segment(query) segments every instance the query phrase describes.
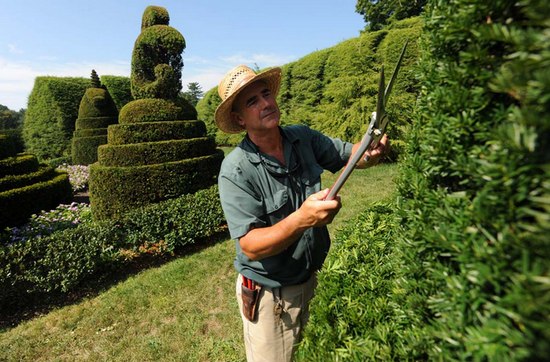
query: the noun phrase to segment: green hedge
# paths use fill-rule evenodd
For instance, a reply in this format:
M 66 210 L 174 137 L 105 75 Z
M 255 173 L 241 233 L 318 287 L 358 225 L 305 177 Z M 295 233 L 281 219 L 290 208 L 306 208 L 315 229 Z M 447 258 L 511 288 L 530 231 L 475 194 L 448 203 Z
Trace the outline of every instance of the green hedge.
M 58 173 L 58 175 L 47 181 L 40 182 L 32 185 L 0 192 L 0 229 L 10 226 L 15 226 L 20 225 L 27 221 L 30 215 L 38 212 L 42 210 L 49 210 L 54 208 L 61 203 L 72 201 L 72 188 L 69 182 L 68 174 L 64 173 Z
M 394 241 L 399 231 L 399 219 L 394 211 L 396 206 L 389 203 L 378 203 L 368 208 L 348 223 L 338 234 L 322 269 L 318 275 L 318 286 L 310 306 L 310 319 L 305 331 L 303 342 L 299 349 L 295 359 L 302 361 L 418 361 L 427 360 L 421 340 L 413 341 L 419 345 L 409 344 L 404 349 L 403 344 L 412 342 L 408 339 L 418 329 L 423 327 L 423 317 L 410 311 L 420 301 L 416 293 L 408 288 L 407 281 L 403 279 L 404 260 L 402 246 Z
M 550 238 L 550 157 L 550 104 L 544 96 L 550 87 L 547 69 L 550 59 L 548 18 L 550 2 L 536 0 L 462 1 L 446 2 L 428 1 L 419 77 L 422 89 L 401 167 L 395 211 L 384 216 L 391 224 L 380 229 L 377 220 L 368 221 L 335 245 L 335 254 L 325 266 L 300 355 L 302 360 L 371 360 L 532 361 L 545 360 L 550 353 Z M 378 232 L 356 242 L 357 235 L 369 234 L 371 229 Z
M 41 160 L 55 158 L 70 155 L 72 133 L 75 128 L 75 121 L 78 115 L 79 104 L 83 95 L 90 82 L 89 79 L 68 77 L 37 77 L 32 90 L 29 96 L 28 105 L 25 115 L 22 132 L 27 152 L 34 154 Z
M 422 22 L 420 17 L 397 22 L 390 28 L 375 32 L 365 32 L 358 37 L 346 40 L 333 47 L 316 51 L 296 61 L 282 66 L 283 74 L 278 98 L 282 124 L 306 124 L 330 136 L 354 142 L 360 141 L 370 121 L 370 114 L 375 110 L 380 66 L 384 64 L 387 80 L 392 72 L 404 42 L 409 42 L 399 75 L 387 107 L 388 115 L 391 120 L 388 131 L 394 146 L 393 150 L 396 156 L 404 147 L 403 141 L 412 121 L 412 113 L 419 91 L 418 81 L 415 76 L 415 69 L 419 54 L 417 43 L 422 31 Z M 206 123 L 209 134 L 214 135 L 218 144 L 237 144 L 242 139 L 242 135 L 227 135 L 217 129 L 214 120 L 215 109 L 221 101 L 217 95 L 217 87 L 207 92 L 197 105 L 198 117 Z
M 193 106 L 192 106 L 184 99 L 173 100 L 159 99 L 151 99 L 139 99 L 126 104 L 121 110 L 119 116 L 119 123 L 123 124 L 145 122 L 155 122 L 181 120 L 192 120 L 196 119 L 196 112 Z
M 89 182 L 90 194 L 90 200 L 95 220 L 101 220 L 109 218 L 118 219 L 130 209 L 176 197 L 183 194 L 192 193 L 215 184 L 223 156 L 223 151 L 219 150 L 212 155 L 159 164 L 124 167 L 107 167 L 97 163 L 90 166 L 90 178 Z
M 104 75 L 100 76 L 102 84 L 108 91 L 116 105 L 118 112 L 123 108 L 123 106 L 133 100 L 131 93 L 130 77 L 121 76 Z
M 108 127 L 108 126 L 117 122 L 117 116 L 102 116 L 100 117 L 84 117 L 76 119 L 75 126 L 76 124 L 76 130 L 89 129 L 104 129 Z
M 203 121 L 164 121 L 162 122 L 151 122 L 131 124 L 123 124 L 113 125 L 108 128 L 108 144 L 115 145 L 136 143 L 145 142 L 153 142 L 171 139 L 180 139 L 200 137 L 204 136 L 206 132 L 206 127 Z
M 153 142 L 146 142 L 134 144 L 118 145 L 103 145 L 98 148 L 98 160 L 101 165 L 106 167 L 113 166 L 130 166 L 138 164 L 143 165 L 158 164 L 168 162 L 175 160 L 193 158 L 213 154 L 216 149 L 216 145 L 213 139 L 208 137 L 202 137 L 190 139 L 161 141 Z
M 0 242 L 0 307 L 3 312 L 20 309 L 38 299 L 44 300 L 48 295 L 71 292 L 87 281 L 104 277 L 117 272 L 131 257 L 146 254 L 155 249 L 151 246 L 160 245 L 164 246 L 163 253 L 169 253 L 189 244 L 198 243 L 223 231 L 224 220 L 217 192 L 218 187 L 214 186 L 191 195 L 185 195 L 147 207 L 133 210 L 122 221 L 87 222 L 79 225 L 75 228 L 56 232 L 52 234 L 9 245 L 7 239 Z
M 19 175 L 34 172 L 38 169 L 39 163 L 37 159 L 34 155 L 26 154 L 20 154 L 14 157 L 9 157 L 4 159 L 0 159 L 0 177 L 4 177 L 8 175 Z
M 11 175 L 0 178 L 0 192 L 6 191 L 12 189 L 19 188 L 30 185 L 36 183 L 46 181 L 53 178 L 55 175 L 55 171 L 53 167 L 41 165 L 38 170 L 33 172 L 22 174 L 15 175 Z
M 107 143 L 107 136 L 106 134 L 107 130 L 103 129 L 102 135 L 94 136 L 74 136 L 72 143 L 72 164 L 79 165 L 88 165 L 93 163 L 97 161 L 98 157 L 98 147 Z
M 102 136 L 106 136 L 107 130 L 106 128 L 90 128 L 88 129 L 79 129 L 75 130 L 74 135 L 73 141 L 74 143 L 74 138 L 79 137 L 87 137 Z

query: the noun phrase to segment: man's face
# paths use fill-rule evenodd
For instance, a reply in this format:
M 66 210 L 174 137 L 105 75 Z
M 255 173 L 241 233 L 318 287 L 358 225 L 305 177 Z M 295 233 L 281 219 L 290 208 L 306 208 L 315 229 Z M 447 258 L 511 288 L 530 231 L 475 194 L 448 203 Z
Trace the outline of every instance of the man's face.
M 249 85 L 239 93 L 233 104 L 233 110 L 230 116 L 248 132 L 260 132 L 279 127 L 280 112 L 275 98 L 264 82 L 258 81 Z

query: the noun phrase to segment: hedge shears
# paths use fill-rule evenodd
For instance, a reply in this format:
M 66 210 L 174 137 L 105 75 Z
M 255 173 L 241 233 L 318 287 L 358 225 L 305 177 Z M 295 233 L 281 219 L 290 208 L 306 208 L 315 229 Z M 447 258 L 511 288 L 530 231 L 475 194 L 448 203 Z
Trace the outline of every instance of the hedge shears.
M 389 120 L 386 114 L 385 109 L 386 104 L 399 70 L 408 42 L 407 40 L 403 47 L 393 73 L 387 86 L 385 86 L 384 70 L 384 66 L 381 67 L 378 89 L 378 96 L 377 100 L 376 111 L 372 113 L 371 120 L 358 149 L 351 158 L 338 178 L 330 190 L 325 200 L 330 200 L 334 199 L 362 156 L 369 147 L 375 148 L 384 134 Z

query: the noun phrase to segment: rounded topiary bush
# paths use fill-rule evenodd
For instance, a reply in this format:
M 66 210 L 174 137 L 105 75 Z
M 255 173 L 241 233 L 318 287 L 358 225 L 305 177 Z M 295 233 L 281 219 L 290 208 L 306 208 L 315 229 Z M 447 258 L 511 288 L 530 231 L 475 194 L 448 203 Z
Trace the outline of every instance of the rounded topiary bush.
M 170 121 L 177 120 L 196 119 L 196 110 L 186 101 L 182 99 L 176 99 L 172 100 L 147 98 L 145 99 L 139 99 L 126 104 L 121 110 L 119 117 L 119 123 L 124 124 L 128 123 L 149 122 Z
M 91 80 L 92 87 L 88 88 L 82 98 L 80 103 L 78 117 L 75 124 L 75 131 L 73 132 L 72 149 L 72 164 L 88 165 L 97 161 L 97 148 L 101 145 L 107 143 L 107 129 L 108 125 L 116 123 L 118 112 L 115 104 L 108 91 L 101 85 L 96 72 L 92 70 Z

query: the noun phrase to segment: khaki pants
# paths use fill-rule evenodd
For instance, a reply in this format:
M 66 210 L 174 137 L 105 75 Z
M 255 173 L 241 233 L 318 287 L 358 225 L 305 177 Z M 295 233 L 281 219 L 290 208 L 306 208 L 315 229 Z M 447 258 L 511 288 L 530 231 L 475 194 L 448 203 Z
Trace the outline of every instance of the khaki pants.
M 302 284 L 273 289 L 263 288 L 260 295 L 258 310 L 258 317 L 255 322 L 251 322 L 243 316 L 242 311 L 241 286 L 242 280 L 239 274 L 236 285 L 236 293 L 243 322 L 243 328 L 247 362 L 261 362 L 292 361 L 292 356 L 301 337 L 302 330 L 305 326 L 309 317 L 309 303 L 313 295 L 317 280 L 315 272 L 310 279 Z

